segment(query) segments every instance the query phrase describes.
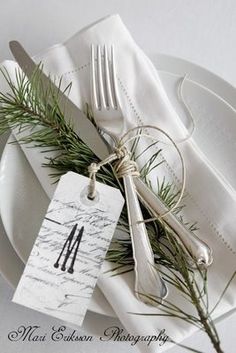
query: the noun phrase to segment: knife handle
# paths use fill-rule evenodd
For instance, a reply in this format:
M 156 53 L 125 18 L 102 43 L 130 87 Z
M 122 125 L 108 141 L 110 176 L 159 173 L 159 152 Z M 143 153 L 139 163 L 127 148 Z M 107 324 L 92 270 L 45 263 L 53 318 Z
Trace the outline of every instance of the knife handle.
M 190 255 L 199 266 L 207 267 L 211 265 L 213 261 L 213 257 L 211 248 L 202 240 L 196 235 L 185 227 L 172 213 L 166 215 L 163 221 L 170 229 L 174 231 L 173 234 L 181 241 L 184 246 L 184 249 L 188 256 Z M 165 212 L 165 208 L 163 204 L 159 198 L 144 184 L 140 178 L 136 178 L 135 183 L 138 193 L 140 199 L 143 204 L 154 211 L 156 215 L 160 215 Z

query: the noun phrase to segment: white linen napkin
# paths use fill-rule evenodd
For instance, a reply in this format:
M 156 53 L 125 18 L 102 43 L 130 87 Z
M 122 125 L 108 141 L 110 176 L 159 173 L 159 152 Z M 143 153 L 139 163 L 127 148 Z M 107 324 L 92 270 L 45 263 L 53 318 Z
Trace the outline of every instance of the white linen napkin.
M 183 139 L 186 135 L 186 129 L 170 104 L 156 70 L 150 61 L 136 44 L 117 14 L 101 20 L 79 32 L 63 44 L 58 45 L 35 57 L 36 61 L 42 61 L 47 72 L 63 78 L 64 85 L 73 81 L 70 97 L 76 105 L 82 108 L 86 102 L 90 103 L 90 89 L 89 82 L 90 62 L 90 44 L 114 44 L 116 51 L 116 63 L 120 97 L 122 109 L 125 119 L 121 134 L 131 127 L 144 124 L 155 125 L 165 130 L 176 140 Z M 186 193 L 184 215 L 188 221 L 197 221 L 200 229 L 199 235 L 212 247 L 214 254 L 214 263 L 210 269 L 208 278 L 210 302 L 212 308 L 235 269 L 236 241 L 235 232 L 236 192 L 214 167 L 214 163 L 207 160 L 200 148 L 192 138 L 180 145 L 186 165 L 187 173 Z M 173 318 L 142 316 L 133 315 L 128 312 L 161 313 L 158 309 L 147 306 L 136 299 L 133 292 L 134 284 L 133 273 L 112 277 L 104 271 L 111 269 L 112 265 L 106 261 L 103 268 L 104 272 L 99 279 L 99 286 L 124 326 L 130 334 L 141 335 L 158 335 L 158 330 L 165 329 L 167 335 L 178 342 L 194 332 L 195 328 L 184 322 Z M 54 189 L 44 171 L 39 171 L 39 158 L 37 152 L 27 151 L 29 158 L 36 175 L 50 198 Z M 214 317 L 218 317 L 236 306 L 235 281 L 227 292 L 221 304 L 215 313 Z M 171 165 L 163 165 L 162 173 L 179 185 L 180 166 L 177 160 L 172 161 Z M 170 348 L 169 342 L 161 346 L 159 340 L 148 345 L 144 342 L 137 345 L 142 352 L 160 352 Z M 187 311 L 193 312 L 191 306 L 171 287 L 168 300 L 182 307 Z M 103 127 L 107 128 L 116 121 L 99 121 Z

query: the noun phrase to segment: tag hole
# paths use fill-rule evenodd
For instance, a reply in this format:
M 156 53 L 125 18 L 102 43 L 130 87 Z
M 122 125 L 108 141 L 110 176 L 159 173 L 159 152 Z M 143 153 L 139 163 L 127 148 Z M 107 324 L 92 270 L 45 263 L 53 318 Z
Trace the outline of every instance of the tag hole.
M 90 194 L 87 195 L 88 200 L 93 201 L 96 197 L 97 196 L 92 197 L 88 195 Z
M 93 205 L 99 202 L 99 193 L 97 190 L 95 196 L 93 197 L 89 196 L 89 191 L 87 187 L 81 192 L 80 197 L 81 201 L 88 206 Z

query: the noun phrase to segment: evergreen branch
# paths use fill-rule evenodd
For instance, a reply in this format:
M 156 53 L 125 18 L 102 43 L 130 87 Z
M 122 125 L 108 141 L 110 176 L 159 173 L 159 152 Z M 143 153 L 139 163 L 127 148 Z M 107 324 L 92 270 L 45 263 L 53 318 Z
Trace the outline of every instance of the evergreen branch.
M 20 72 L 16 71 L 15 83 L 5 69 L 1 71 L 9 87 L 9 93 L 0 92 L 0 135 L 11 129 L 21 134 L 24 130 L 24 136 L 20 139 L 20 143 L 27 144 L 32 147 L 40 147 L 42 151 L 46 155 L 44 167 L 51 167 L 54 171 L 52 176 L 56 182 L 62 174 L 72 171 L 88 176 L 87 168 L 92 162 L 96 162 L 97 158 L 92 151 L 88 148 L 74 131 L 72 124 L 66 122 L 64 112 L 58 105 L 58 94 L 50 88 L 43 90 L 39 72 L 37 69 L 30 81 Z M 194 271 L 190 269 L 182 244 L 176 240 L 176 235 L 160 221 L 157 220 L 146 224 L 148 233 L 155 257 L 156 264 L 162 265 L 161 272 L 163 279 L 176 289 L 194 307 L 196 315 L 189 314 L 181 308 L 165 300 L 161 304 L 159 298 L 152 298 L 159 306 L 163 313 L 157 315 L 174 317 L 203 329 L 209 337 L 217 353 L 221 353 L 220 341 L 215 327 L 210 315 L 207 290 L 207 272 L 201 269 L 197 264 Z M 115 238 L 107 254 L 107 259 L 117 264 L 113 270 L 112 275 L 126 273 L 133 270 L 132 247 L 128 229 L 127 210 L 124 206 L 118 226 L 124 232 L 124 237 Z M 160 197 L 167 207 L 173 207 L 180 192 L 174 186 L 164 180 L 157 180 L 157 187 L 154 191 Z M 98 180 L 113 187 L 118 187 L 124 195 L 123 185 L 114 172 L 112 166 L 108 165 L 101 168 L 97 175 Z M 142 177 L 148 185 L 154 189 L 147 175 L 164 162 L 160 157 L 160 148 L 141 169 Z M 146 149 L 137 156 L 136 151 L 140 138 L 136 138 L 131 148 L 132 158 L 144 156 Z M 151 218 L 150 211 L 141 205 L 144 218 Z M 91 111 L 86 105 L 86 113 L 89 119 L 95 124 Z M 175 211 L 181 221 L 184 222 L 180 213 L 184 206 L 180 206 Z M 233 278 L 232 277 L 215 307 L 218 305 Z M 185 222 L 193 231 L 197 227 L 195 223 L 191 225 Z M 65 95 L 70 92 L 70 84 L 64 90 Z M 57 156 L 51 157 L 49 151 L 55 151 Z M 58 84 L 58 93 L 61 88 L 62 80 Z M 200 285 L 197 278 L 200 278 Z
M 212 314 L 216 309 L 219 305 L 224 296 L 224 295 L 226 292 L 228 288 L 234 279 L 236 275 L 236 271 L 235 270 L 231 277 L 221 294 L 218 300 L 214 306 L 211 310 L 209 314 L 212 315 Z

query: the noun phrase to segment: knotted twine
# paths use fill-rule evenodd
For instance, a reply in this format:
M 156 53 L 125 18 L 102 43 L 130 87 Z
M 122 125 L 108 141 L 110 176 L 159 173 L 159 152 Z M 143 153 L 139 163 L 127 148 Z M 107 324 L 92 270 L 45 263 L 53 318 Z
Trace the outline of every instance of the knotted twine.
M 102 166 L 115 162 L 114 165 L 114 170 L 118 178 L 126 177 L 124 176 L 129 175 L 133 177 L 139 177 L 140 175 L 138 168 L 137 162 L 131 159 L 131 154 L 128 150 L 125 145 L 129 142 L 135 139 L 142 137 L 146 137 L 153 140 L 153 138 L 147 133 L 140 132 L 133 136 L 128 138 L 128 136 L 131 132 L 138 131 L 149 128 L 154 129 L 162 133 L 171 143 L 174 147 L 178 154 L 181 162 L 182 168 L 181 174 L 182 174 L 181 188 L 178 199 L 174 205 L 169 209 L 161 215 L 156 216 L 140 222 L 148 222 L 156 220 L 162 218 L 166 216 L 178 207 L 183 197 L 186 181 L 186 171 L 183 157 L 181 152 L 178 147 L 174 141 L 167 132 L 158 127 L 150 125 L 144 125 L 142 126 L 138 126 L 129 130 L 121 137 L 113 151 L 108 157 L 98 163 L 91 163 L 88 169 L 90 181 L 88 188 L 88 198 L 92 200 L 96 197 L 96 175 Z M 150 210 L 155 216 L 155 211 L 151 209 Z

